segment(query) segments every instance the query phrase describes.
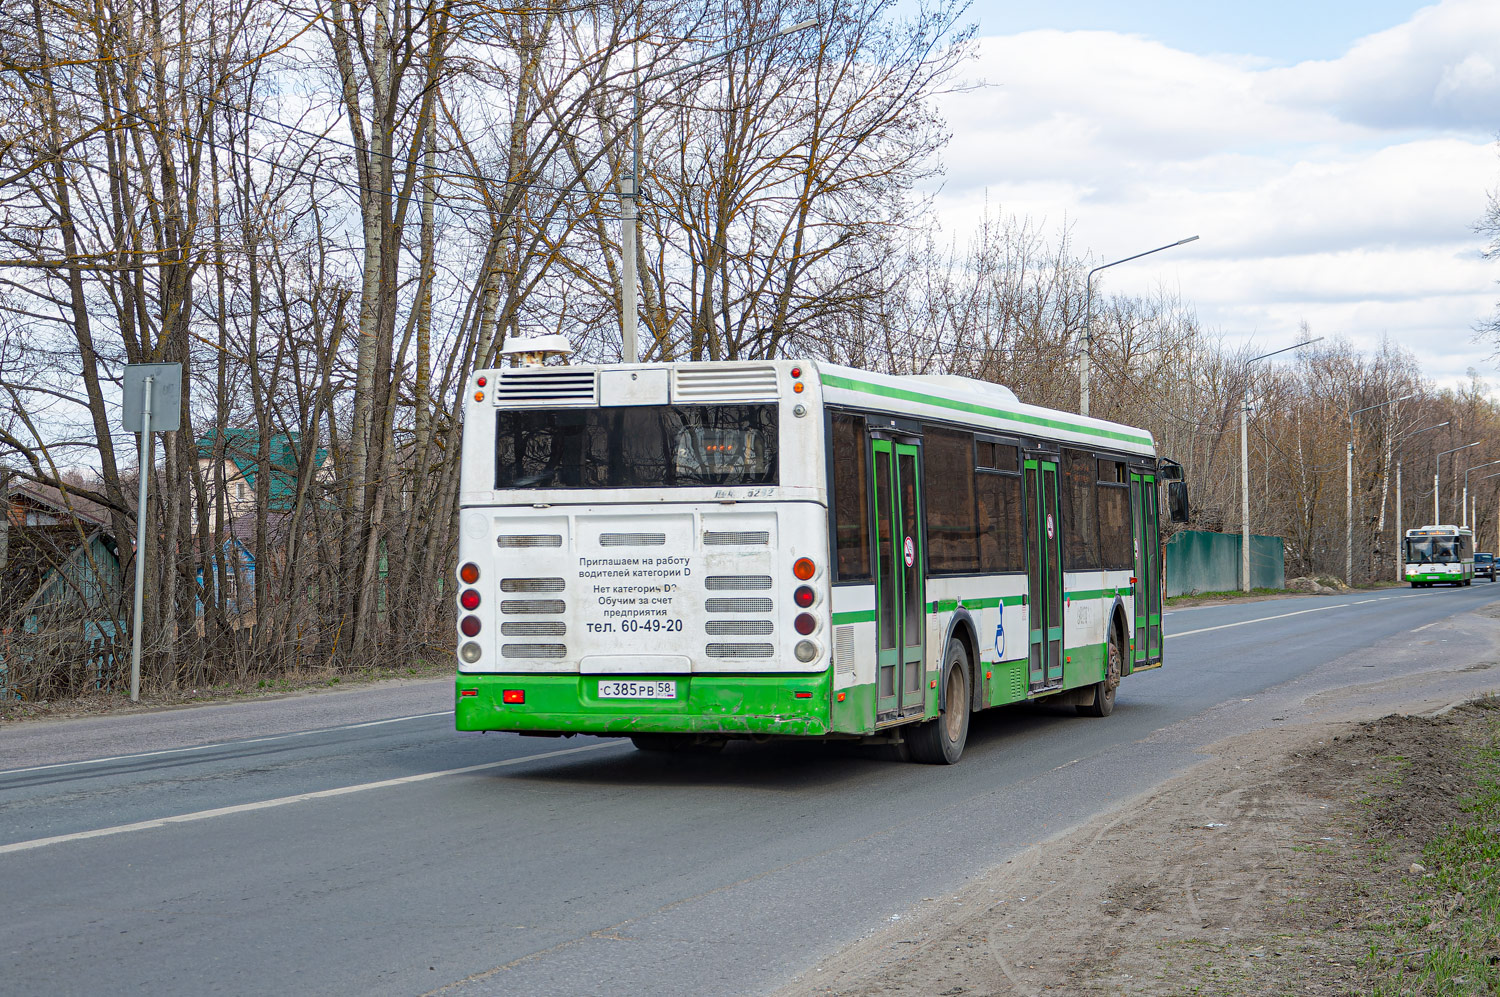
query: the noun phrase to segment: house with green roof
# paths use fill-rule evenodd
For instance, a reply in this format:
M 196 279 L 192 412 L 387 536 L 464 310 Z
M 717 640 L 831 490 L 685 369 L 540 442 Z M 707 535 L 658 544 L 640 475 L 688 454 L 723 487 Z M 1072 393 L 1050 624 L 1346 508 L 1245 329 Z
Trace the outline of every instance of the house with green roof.
M 266 459 L 262 459 L 260 434 L 256 429 L 228 428 L 223 430 L 209 429 L 197 442 L 200 469 L 210 490 L 209 506 L 216 509 L 215 496 L 211 493 L 218 480 L 214 466 L 215 452 L 222 445 L 222 472 L 226 491 L 224 497 L 228 517 L 232 521 L 254 510 L 257 480 L 264 464 L 269 470 L 269 513 L 289 512 L 296 501 L 301 459 L 311 459 L 314 464 L 314 475 L 319 474 L 327 455 L 326 449 L 319 447 L 307 454 L 298 432 L 272 434 L 268 440 Z

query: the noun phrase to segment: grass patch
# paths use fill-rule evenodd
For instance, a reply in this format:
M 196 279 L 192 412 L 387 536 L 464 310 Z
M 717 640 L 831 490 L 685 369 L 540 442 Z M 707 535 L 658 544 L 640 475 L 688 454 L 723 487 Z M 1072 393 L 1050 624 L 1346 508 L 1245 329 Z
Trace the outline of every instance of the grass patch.
M 1167 607 L 1190 604 L 1200 601 L 1213 601 L 1264 597 L 1293 594 L 1289 590 L 1282 588 L 1267 588 L 1262 587 L 1252 589 L 1249 593 L 1238 590 L 1224 591 L 1200 592 L 1167 597 L 1164 602 Z
M 1365 962 L 1373 977 L 1372 993 L 1381 997 L 1409 994 L 1462 995 L 1500 993 L 1500 709 L 1491 701 L 1489 721 L 1479 729 L 1477 739 L 1465 745 L 1464 763 L 1473 781 L 1460 803 L 1462 815 L 1423 845 L 1421 859 L 1405 881 L 1410 892 L 1385 920 L 1368 925 L 1374 936 Z

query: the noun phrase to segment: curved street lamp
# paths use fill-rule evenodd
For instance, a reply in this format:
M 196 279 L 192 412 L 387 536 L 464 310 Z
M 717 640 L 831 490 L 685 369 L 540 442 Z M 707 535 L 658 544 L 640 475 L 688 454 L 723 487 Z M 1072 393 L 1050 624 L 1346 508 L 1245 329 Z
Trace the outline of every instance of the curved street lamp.
M 1246 593 L 1251 592 L 1250 575 L 1250 547 L 1251 541 L 1249 495 L 1248 442 L 1248 428 L 1250 365 L 1272 356 L 1309 345 L 1325 338 L 1320 336 L 1246 360 L 1245 396 L 1242 400 L 1240 415 L 1241 427 L 1241 450 L 1242 538 L 1241 565 L 1241 590 Z
M 1086 274 L 1086 306 L 1084 340 L 1084 347 L 1080 367 L 1080 415 L 1089 416 L 1090 403 L 1090 363 L 1092 336 L 1091 317 L 1092 280 L 1095 273 L 1114 266 L 1198 240 L 1200 236 L 1194 235 L 1163 246 L 1107 263 L 1094 268 Z
M 1439 503 L 1439 489 L 1441 457 L 1474 446 L 1481 445 L 1482 440 L 1465 444 L 1442 452 L 1438 454 L 1435 461 L 1434 484 L 1434 525 L 1439 525 L 1441 519 Z

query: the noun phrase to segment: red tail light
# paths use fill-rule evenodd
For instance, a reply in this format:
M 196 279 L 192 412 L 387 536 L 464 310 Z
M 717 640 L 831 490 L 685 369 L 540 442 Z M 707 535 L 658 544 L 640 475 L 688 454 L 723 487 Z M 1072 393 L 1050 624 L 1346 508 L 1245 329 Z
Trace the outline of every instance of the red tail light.
M 525 694 L 524 690 L 514 689 L 503 690 L 502 701 L 506 704 L 525 704 Z
M 465 636 L 472 637 L 476 636 L 481 630 L 481 620 L 476 616 L 465 616 L 460 623 L 460 630 Z
M 469 589 L 462 592 L 460 596 L 460 604 L 466 610 L 472 611 L 478 608 L 481 600 L 480 595 L 476 590 Z
M 816 628 L 816 620 L 811 614 L 803 613 L 797 616 L 794 621 L 794 626 L 798 634 L 805 636 L 810 635 Z
M 811 606 L 815 600 L 815 594 L 813 589 L 808 586 L 799 586 L 794 593 L 794 601 L 799 608 L 807 608 Z

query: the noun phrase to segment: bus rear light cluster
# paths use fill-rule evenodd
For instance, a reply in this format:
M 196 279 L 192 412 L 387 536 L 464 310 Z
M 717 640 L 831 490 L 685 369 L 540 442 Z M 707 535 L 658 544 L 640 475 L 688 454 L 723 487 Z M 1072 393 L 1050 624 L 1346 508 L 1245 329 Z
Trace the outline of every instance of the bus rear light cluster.
M 481 620 L 476 616 L 465 616 L 460 623 L 460 629 L 463 634 L 468 637 L 474 637 L 478 635 L 481 629 Z
M 474 611 L 479 607 L 481 599 L 479 593 L 473 589 L 466 589 L 460 594 L 459 601 L 463 609 L 470 611 Z

